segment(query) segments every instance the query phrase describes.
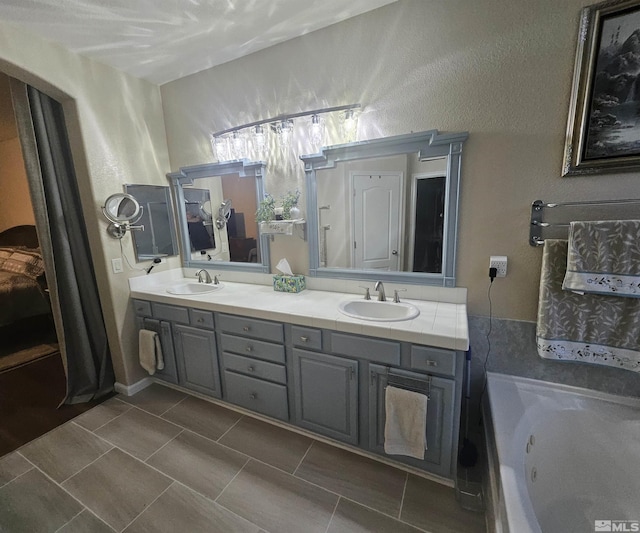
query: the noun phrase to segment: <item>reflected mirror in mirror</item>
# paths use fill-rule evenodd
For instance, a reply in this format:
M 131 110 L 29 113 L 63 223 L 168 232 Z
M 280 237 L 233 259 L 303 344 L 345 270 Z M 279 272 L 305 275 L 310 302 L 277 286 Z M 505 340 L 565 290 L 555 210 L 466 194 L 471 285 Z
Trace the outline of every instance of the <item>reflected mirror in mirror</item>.
M 255 180 L 243 178 L 236 174 L 223 175 L 194 179 L 192 186 L 183 186 L 186 215 L 191 247 L 191 260 L 199 260 L 247 263 L 259 263 L 261 259 L 258 226 L 255 217 L 257 206 Z M 220 223 L 221 216 L 226 223 Z
M 169 187 L 165 186 L 126 184 L 125 191 L 136 199 L 141 207 L 142 215 L 137 223 L 144 226 L 144 231 L 131 232 L 137 261 L 149 260 L 158 257 L 178 255 L 177 240 L 174 225 Z
M 305 163 L 308 192 L 307 203 L 316 216 L 309 219 L 310 275 L 325 277 L 386 280 L 449 286 L 455 285 L 455 249 L 457 233 L 457 211 L 461 150 L 468 133 L 442 134 L 430 131 L 327 147 L 319 153 L 300 157 Z

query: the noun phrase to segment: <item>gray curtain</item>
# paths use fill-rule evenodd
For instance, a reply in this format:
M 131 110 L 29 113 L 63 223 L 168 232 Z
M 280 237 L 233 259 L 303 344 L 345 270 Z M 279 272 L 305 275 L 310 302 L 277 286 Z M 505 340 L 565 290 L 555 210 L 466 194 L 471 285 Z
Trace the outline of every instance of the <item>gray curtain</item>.
M 101 396 L 113 390 L 114 375 L 92 262 L 66 128 L 62 105 L 29 85 L 26 90 L 33 129 L 48 225 L 47 232 L 50 236 L 50 244 L 54 265 L 56 290 L 60 317 L 59 323 L 63 330 L 61 347 L 67 378 L 67 396 L 64 403 L 82 403 Z

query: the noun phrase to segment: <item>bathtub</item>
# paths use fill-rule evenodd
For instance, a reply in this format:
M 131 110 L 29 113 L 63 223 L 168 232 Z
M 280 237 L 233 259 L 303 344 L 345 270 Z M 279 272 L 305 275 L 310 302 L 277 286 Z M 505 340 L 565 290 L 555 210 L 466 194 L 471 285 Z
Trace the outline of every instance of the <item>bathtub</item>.
M 584 389 L 488 372 L 487 392 L 483 408 L 488 455 L 488 475 L 485 484 L 490 528 L 498 532 L 588 533 L 596 531 L 640 531 L 640 399 L 616 396 Z

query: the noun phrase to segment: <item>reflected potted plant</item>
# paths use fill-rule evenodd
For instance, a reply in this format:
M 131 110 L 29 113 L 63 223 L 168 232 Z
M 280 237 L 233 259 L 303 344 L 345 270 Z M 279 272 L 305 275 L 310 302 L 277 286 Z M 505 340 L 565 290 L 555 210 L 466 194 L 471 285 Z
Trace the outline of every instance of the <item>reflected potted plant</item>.
M 256 220 L 258 223 L 263 222 L 267 222 L 275 219 L 275 200 L 270 194 L 266 193 L 264 198 L 259 204 L 258 208 L 256 212 Z
M 300 191 L 297 189 L 293 192 L 289 191 L 282 198 L 283 218 L 286 220 L 297 220 L 301 218 L 301 211 L 298 207 L 298 203 L 300 195 Z

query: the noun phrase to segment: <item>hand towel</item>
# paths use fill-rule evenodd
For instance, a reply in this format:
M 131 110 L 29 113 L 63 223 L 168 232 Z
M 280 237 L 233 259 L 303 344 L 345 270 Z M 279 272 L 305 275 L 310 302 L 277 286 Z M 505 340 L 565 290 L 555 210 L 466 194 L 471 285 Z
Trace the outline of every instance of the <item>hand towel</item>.
M 164 367 L 164 362 L 159 335 L 153 331 L 141 329 L 139 332 L 139 358 L 140 364 L 151 376 L 158 370 L 162 370 Z
M 579 221 L 570 223 L 567 268 L 562 287 L 565 290 L 640 298 L 640 220 L 613 220 L 609 221 Z
M 425 451 L 427 447 L 426 437 L 427 395 L 390 386 L 387 386 L 385 392 L 385 407 L 386 418 L 384 434 L 384 449 L 386 454 L 404 455 L 423 460 Z
M 568 240 L 545 239 L 540 284 L 536 337 L 538 354 L 543 358 L 605 365 L 640 372 L 640 299 L 594 294 L 581 295 L 561 289 L 567 266 Z

